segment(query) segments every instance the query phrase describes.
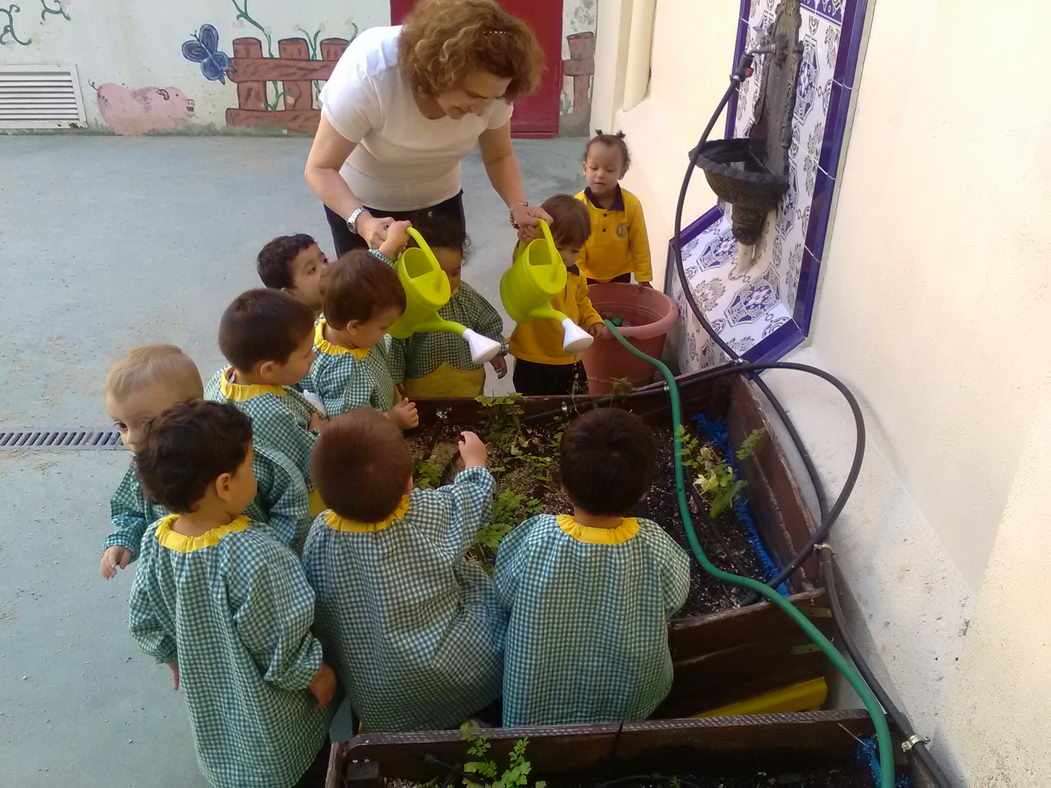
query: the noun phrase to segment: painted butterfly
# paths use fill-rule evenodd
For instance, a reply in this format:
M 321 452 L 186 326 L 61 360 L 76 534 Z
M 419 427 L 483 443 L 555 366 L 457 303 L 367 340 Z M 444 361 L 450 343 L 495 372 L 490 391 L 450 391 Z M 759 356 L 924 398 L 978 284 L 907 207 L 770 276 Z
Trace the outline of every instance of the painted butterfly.
M 203 75 L 209 80 L 218 80 L 221 84 L 225 84 L 225 73 L 234 70 L 227 54 L 218 50 L 219 40 L 219 35 L 215 27 L 209 24 L 201 25 L 199 32 L 194 34 L 193 39 L 185 41 L 182 45 L 182 53 L 186 59 L 200 64 Z

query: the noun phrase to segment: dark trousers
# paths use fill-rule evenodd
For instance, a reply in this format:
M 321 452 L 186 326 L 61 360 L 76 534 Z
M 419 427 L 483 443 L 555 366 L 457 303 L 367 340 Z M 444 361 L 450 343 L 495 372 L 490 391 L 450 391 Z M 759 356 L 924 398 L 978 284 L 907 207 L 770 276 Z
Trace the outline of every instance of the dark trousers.
M 589 278 L 587 278 L 587 284 L 589 285 L 608 283 L 631 283 L 631 273 L 626 273 L 612 279 L 607 282 L 603 282 Z
M 514 367 L 513 380 L 516 391 L 527 396 L 548 396 L 569 395 L 573 393 L 574 384 L 581 371 L 581 364 L 550 365 L 532 362 L 516 358 Z
M 388 217 L 398 220 L 411 220 L 414 214 L 431 213 L 437 217 L 465 228 L 465 217 L 461 190 L 459 194 L 434 206 L 413 211 L 392 212 L 367 206 L 367 210 L 375 217 Z M 366 249 L 367 245 L 364 239 L 350 230 L 345 220 L 325 205 L 326 217 L 331 230 L 337 258 L 354 249 Z

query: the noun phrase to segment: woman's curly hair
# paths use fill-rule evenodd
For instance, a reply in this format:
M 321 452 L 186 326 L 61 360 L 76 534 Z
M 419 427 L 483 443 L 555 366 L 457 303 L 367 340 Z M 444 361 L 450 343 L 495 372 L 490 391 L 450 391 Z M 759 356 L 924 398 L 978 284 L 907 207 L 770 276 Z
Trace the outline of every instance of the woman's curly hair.
M 467 76 L 474 71 L 485 71 L 511 81 L 503 97 L 508 103 L 536 91 L 544 64 L 544 55 L 533 31 L 525 22 L 507 13 L 492 0 L 421 0 L 405 20 L 398 42 L 400 68 L 416 90 L 429 97 L 462 87 Z

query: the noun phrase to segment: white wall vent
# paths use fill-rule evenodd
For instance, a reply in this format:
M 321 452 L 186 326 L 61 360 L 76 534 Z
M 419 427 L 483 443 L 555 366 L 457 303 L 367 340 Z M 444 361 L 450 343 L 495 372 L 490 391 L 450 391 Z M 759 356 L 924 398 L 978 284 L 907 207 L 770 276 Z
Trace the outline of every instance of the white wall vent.
M 37 65 L 0 65 L 0 128 L 16 129 L 63 128 L 86 127 L 85 112 L 76 67 L 72 66 Z

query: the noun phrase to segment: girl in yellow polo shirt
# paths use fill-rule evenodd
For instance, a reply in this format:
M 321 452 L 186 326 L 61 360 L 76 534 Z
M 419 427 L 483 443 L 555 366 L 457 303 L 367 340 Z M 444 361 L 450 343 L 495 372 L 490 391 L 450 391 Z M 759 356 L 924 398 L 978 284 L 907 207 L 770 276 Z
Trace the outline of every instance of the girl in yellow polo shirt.
M 592 231 L 579 259 L 579 266 L 589 283 L 630 282 L 633 274 L 637 283 L 650 287 L 652 278 L 650 253 L 643 209 L 637 197 L 619 185 L 631 162 L 623 132 L 605 134 L 600 131 L 586 145 L 583 168 L 587 187 L 575 196 L 587 206 L 590 215 Z

